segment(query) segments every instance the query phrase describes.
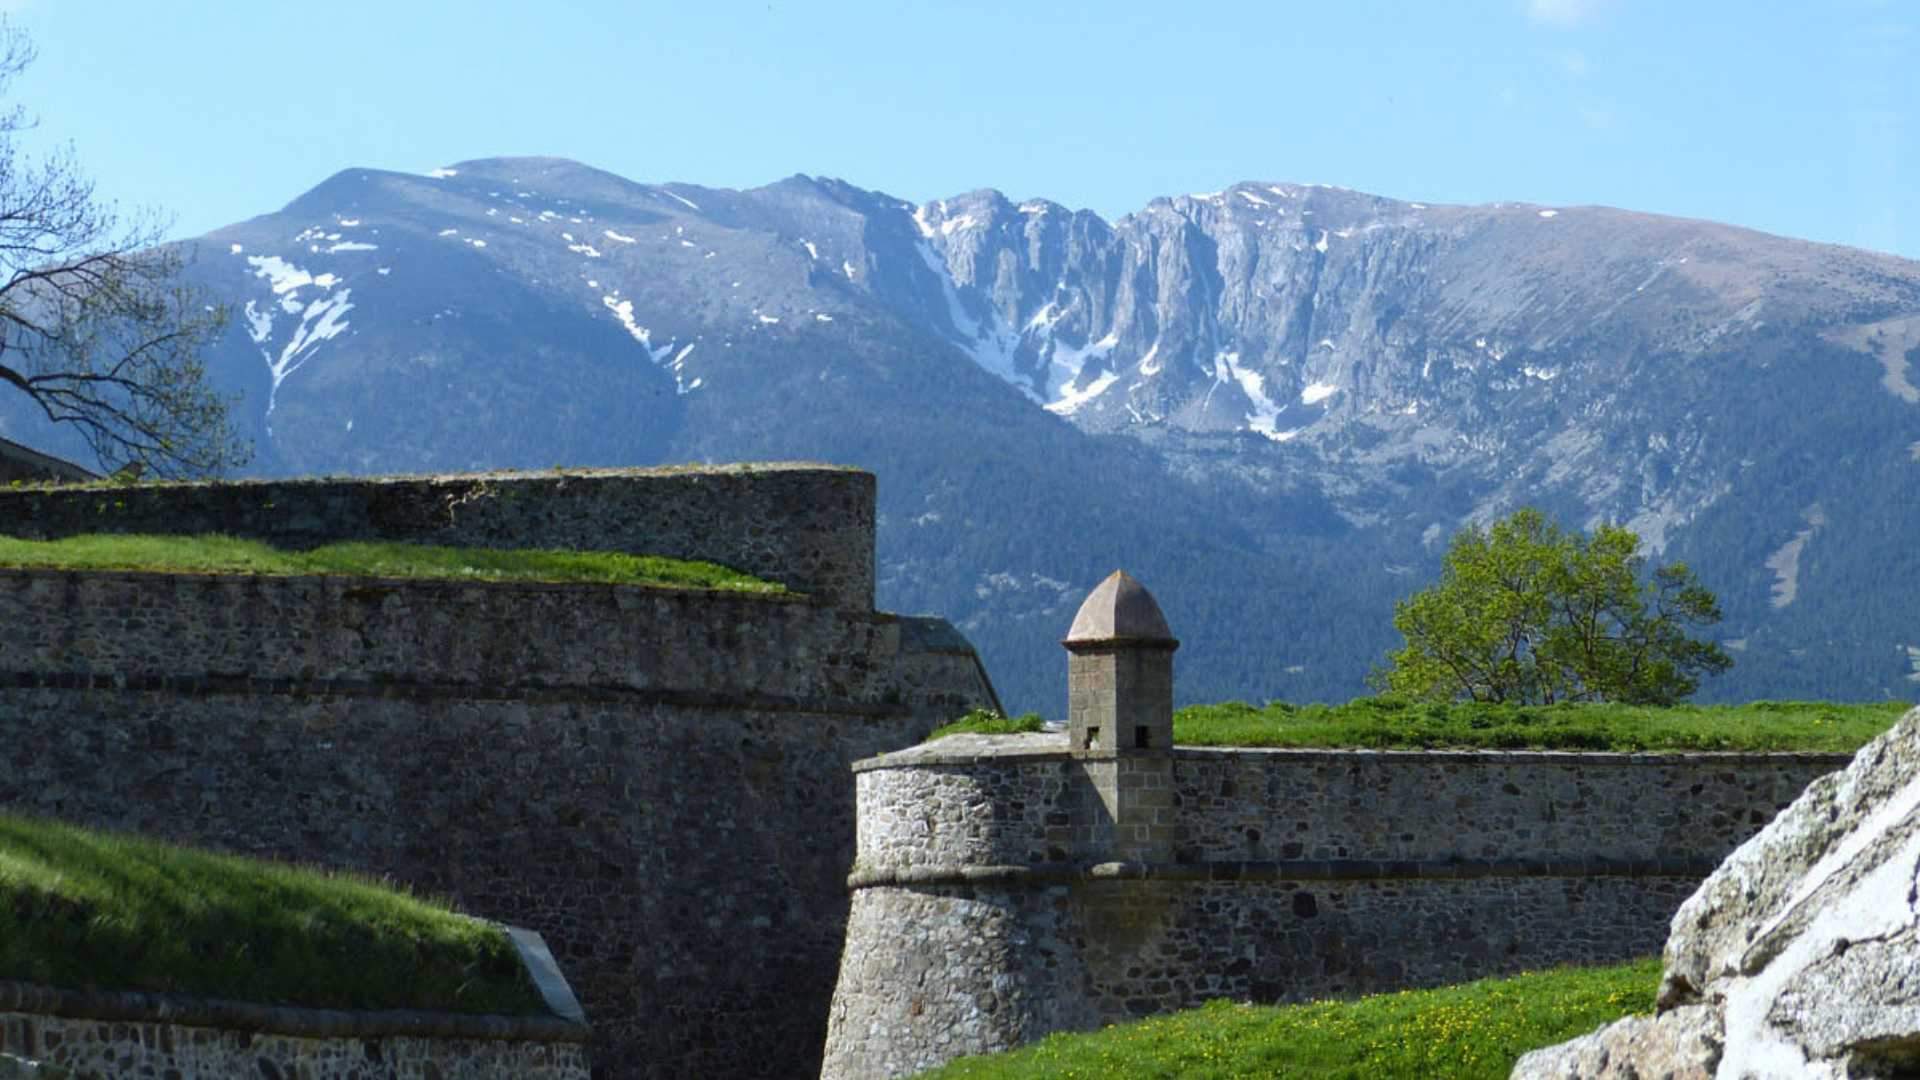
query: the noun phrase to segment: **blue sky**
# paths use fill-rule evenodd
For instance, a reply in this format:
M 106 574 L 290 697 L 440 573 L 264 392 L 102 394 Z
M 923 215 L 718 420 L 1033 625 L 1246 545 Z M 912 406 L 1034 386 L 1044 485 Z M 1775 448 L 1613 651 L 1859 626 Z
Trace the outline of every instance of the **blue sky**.
M 1732 222 L 1780 233 L 1920 256 L 1920 4 L 1907 0 L 1747 3 L 1628 0 L 1490 0 L 1454 3 L 1098 2 L 705 2 L 332 0 L 325 4 L 87 0 L 0 0 L 41 53 L 11 93 L 41 120 L 32 148 L 68 142 L 104 197 L 164 209 L 184 236 L 277 208 L 342 167 L 420 171 L 466 158 L 522 153 L 569 156 L 635 179 L 752 187 L 797 172 L 833 176 L 918 201 L 987 186 L 1119 216 L 1157 195 L 1217 189 L 1238 180 L 1326 182 L 1423 202 L 1597 203 Z

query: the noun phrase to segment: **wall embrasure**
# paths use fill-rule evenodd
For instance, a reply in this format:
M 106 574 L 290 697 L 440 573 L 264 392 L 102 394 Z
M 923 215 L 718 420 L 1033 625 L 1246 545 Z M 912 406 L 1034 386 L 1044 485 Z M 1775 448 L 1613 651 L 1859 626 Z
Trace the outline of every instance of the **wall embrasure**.
M 1110 762 L 1070 756 L 1061 735 L 1009 737 L 958 736 L 857 764 L 859 816 L 852 913 L 822 1076 L 836 1078 L 899 1076 L 964 1055 L 1008 1049 L 1051 1031 L 1096 1026 L 1218 999 L 1277 1001 L 1433 985 L 1564 962 L 1607 962 L 1658 951 L 1673 912 L 1712 867 L 1816 777 L 1845 763 L 1847 754 L 1642 754 L 1181 749 L 1118 762 L 1145 778 L 1162 768 L 1167 798 L 1150 784 L 1135 791 L 1129 820 L 1112 821 Z M 1170 837 L 1170 857 L 1162 861 L 1115 860 L 1113 852 L 1158 830 Z

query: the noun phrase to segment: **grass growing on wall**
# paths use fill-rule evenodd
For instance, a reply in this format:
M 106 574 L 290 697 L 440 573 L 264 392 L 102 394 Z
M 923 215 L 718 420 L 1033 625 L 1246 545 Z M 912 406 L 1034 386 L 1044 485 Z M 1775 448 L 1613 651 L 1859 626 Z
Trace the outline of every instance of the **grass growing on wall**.
M 187 536 L 91 534 L 50 541 L 36 541 L 0 536 L 0 566 L 77 570 L 110 570 L 281 575 L 331 574 L 384 577 L 465 579 L 499 581 L 601 582 L 783 594 L 785 587 L 710 563 L 602 551 L 514 550 L 444 547 L 391 542 L 353 542 L 332 544 L 305 551 L 285 551 L 260 542 L 215 535 Z
M 973 709 L 956 720 L 937 728 L 929 734 L 927 741 L 931 741 L 952 735 L 963 734 L 981 734 L 994 735 L 1036 732 L 1042 730 L 1043 720 L 1036 714 L 1030 712 L 1017 717 L 1006 717 L 990 709 Z
M 503 930 L 364 879 L 221 855 L 36 819 L 0 814 L 0 978 L 73 989 L 169 992 L 316 1008 L 437 1010 L 485 1014 L 542 1015 L 546 1007 L 525 977 L 513 946 Z
M 1057 1034 L 1031 1046 L 999 1055 L 962 1059 L 924 1076 L 946 1080 L 1038 1080 L 1042 1078 L 1228 1080 L 1232 1078 L 1314 1078 L 1318 1080 L 1405 1080 L 1505 1078 L 1522 1052 L 1568 1040 L 1626 1015 L 1650 1013 L 1660 973 L 1659 960 L 1652 958 L 1613 967 L 1567 968 L 1439 988 L 1288 1006 L 1248 1006 L 1219 1001 L 1194 1009 L 1085 1034 Z
M 1903 702 L 1840 704 L 1813 702 L 1757 702 L 1741 705 L 1691 705 L 1651 707 L 1605 704 L 1534 706 L 1409 702 L 1385 698 L 1364 698 L 1340 705 L 1270 703 L 1264 709 L 1236 702 L 1179 709 L 1174 718 L 1174 742 L 1188 745 L 1274 747 L 1549 749 L 1604 751 L 1819 751 L 1852 752 L 1889 728 L 1911 705 Z

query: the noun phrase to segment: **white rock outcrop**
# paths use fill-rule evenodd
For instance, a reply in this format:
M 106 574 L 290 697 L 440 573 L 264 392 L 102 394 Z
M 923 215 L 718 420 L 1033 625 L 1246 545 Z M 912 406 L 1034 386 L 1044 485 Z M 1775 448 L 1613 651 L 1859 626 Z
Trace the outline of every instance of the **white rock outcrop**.
M 1665 951 L 1665 968 L 1655 1017 L 1630 1018 L 1573 1041 L 1528 1054 L 1515 1065 L 1514 1080 L 1613 1078 L 1852 1078 L 1920 1075 L 1920 762 L 1920 708 L 1859 752 L 1847 768 L 1819 779 L 1762 831 L 1736 850 L 1676 913 Z

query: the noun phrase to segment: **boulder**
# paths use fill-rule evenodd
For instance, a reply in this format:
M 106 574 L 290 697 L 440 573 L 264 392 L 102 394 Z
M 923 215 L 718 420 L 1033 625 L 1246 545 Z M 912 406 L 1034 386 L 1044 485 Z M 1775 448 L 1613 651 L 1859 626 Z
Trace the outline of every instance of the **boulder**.
M 1679 909 L 1672 922 L 1655 1016 L 1630 1018 L 1568 1043 L 1527 1054 L 1515 1066 L 1514 1080 L 1556 1078 L 1854 1078 L 1920 1075 L 1920 914 L 1916 878 L 1920 865 L 1920 708 L 1860 751 L 1847 768 L 1817 780 L 1768 826 L 1736 850 Z

